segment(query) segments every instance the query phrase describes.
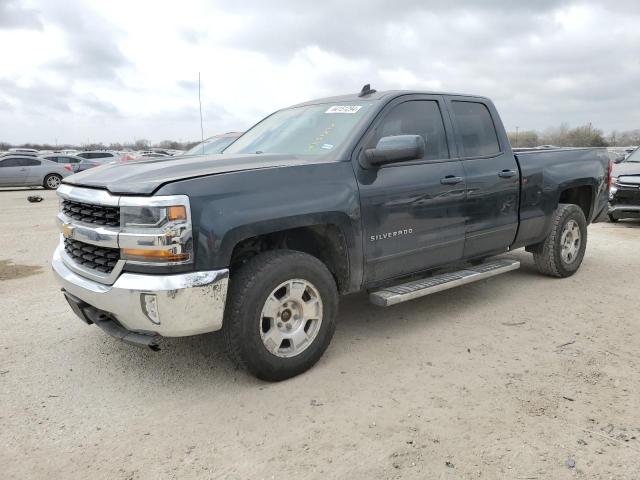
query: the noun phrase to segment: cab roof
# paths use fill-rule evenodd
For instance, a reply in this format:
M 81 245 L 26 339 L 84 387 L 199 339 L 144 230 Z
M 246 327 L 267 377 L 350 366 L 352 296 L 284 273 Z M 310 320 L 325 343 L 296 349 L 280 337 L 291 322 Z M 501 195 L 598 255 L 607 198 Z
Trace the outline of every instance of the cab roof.
M 374 91 L 363 96 L 357 93 L 328 97 L 312 100 L 296 104 L 289 107 L 289 108 L 313 105 L 327 103 L 357 102 L 371 100 L 377 101 L 384 100 L 389 100 L 398 96 L 415 94 L 430 95 L 457 96 L 479 98 L 489 100 L 487 97 L 476 95 L 445 92 L 430 91 L 410 90 L 388 90 L 386 91 Z

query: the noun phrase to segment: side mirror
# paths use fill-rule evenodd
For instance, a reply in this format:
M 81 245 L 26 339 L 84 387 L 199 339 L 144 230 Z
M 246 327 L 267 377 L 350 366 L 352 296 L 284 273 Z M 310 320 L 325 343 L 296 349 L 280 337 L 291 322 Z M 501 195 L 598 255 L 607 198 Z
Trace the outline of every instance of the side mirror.
M 369 167 L 418 159 L 424 156 L 426 146 L 423 138 L 419 135 L 398 135 L 394 136 L 382 137 L 378 142 L 376 148 L 365 150 L 364 154 L 365 166 Z
M 614 163 L 617 164 L 622 162 L 627 157 L 624 155 L 620 156 L 619 156 L 614 159 Z

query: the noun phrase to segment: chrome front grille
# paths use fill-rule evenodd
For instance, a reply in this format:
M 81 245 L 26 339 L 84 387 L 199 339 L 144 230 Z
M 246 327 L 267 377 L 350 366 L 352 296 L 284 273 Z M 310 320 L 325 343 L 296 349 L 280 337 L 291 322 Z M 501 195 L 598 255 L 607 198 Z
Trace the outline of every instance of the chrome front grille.
M 120 209 L 116 206 L 112 206 L 98 205 L 86 203 L 82 203 L 66 199 L 62 201 L 61 211 L 69 218 L 85 223 L 113 227 L 119 227 L 120 223 Z
M 100 247 L 75 240 L 64 238 L 64 249 L 68 256 L 76 263 L 85 267 L 107 274 L 111 273 L 120 258 L 120 251 L 116 248 L 112 248 Z

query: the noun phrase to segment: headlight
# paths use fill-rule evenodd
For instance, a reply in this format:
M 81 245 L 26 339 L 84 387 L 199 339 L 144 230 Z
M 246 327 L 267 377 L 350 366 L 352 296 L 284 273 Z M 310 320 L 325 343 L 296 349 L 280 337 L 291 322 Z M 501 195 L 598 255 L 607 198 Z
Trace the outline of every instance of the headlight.
M 609 198 L 610 200 L 613 199 L 617 191 L 617 182 L 618 178 L 616 177 L 612 177 L 611 179 L 611 183 L 609 191 Z
M 182 196 L 165 196 L 146 199 L 122 197 L 120 204 L 120 232 L 118 240 L 121 251 L 121 258 L 131 263 L 150 265 L 171 265 L 189 263 L 193 261 L 193 251 L 192 230 L 188 197 Z

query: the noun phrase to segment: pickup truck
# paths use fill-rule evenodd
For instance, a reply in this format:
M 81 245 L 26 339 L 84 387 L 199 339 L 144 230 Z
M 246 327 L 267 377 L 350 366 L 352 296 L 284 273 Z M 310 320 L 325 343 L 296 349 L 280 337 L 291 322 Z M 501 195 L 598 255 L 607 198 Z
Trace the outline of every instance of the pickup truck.
M 94 324 L 127 343 L 159 349 L 159 337 L 187 336 L 222 330 L 231 359 L 259 378 L 276 382 L 304 372 L 320 360 L 334 333 L 340 295 L 366 291 L 374 305 L 387 306 L 519 268 L 519 261 L 493 257 L 522 247 L 532 253 L 540 273 L 565 278 L 577 272 L 585 254 L 588 223 L 606 216 L 611 168 L 606 151 L 597 149 L 536 150 L 514 154 L 493 102 L 481 96 L 403 91 L 376 92 L 366 85 L 359 93 L 307 102 L 277 111 L 256 124 L 219 155 L 153 159 L 104 166 L 65 178 L 58 190 L 60 241 L 51 263 L 71 309 L 88 324 Z
M 640 218 L 640 149 L 636 149 L 627 158 L 613 166 L 612 175 L 612 182 L 610 190 L 608 216 L 610 221 L 615 223 L 621 219 L 633 218 L 637 219 Z

